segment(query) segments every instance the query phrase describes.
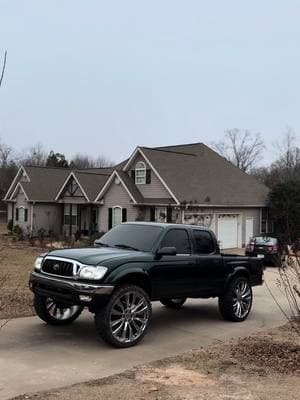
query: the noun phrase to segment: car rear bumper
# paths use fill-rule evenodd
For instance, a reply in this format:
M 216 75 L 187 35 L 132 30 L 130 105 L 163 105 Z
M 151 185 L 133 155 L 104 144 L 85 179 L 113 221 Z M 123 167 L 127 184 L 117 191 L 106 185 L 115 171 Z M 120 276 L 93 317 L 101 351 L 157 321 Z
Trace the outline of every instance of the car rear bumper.
M 280 260 L 280 256 L 279 254 L 265 253 L 261 253 L 246 252 L 245 254 L 246 256 L 259 258 L 262 262 L 264 264 L 273 264 L 277 266 L 277 265 Z M 264 257 L 259 256 L 260 253 L 262 256 Z
M 101 297 L 109 296 L 113 291 L 115 287 L 112 285 L 100 285 L 64 279 L 49 276 L 36 272 L 32 272 L 30 276 L 29 285 L 30 289 L 36 294 L 47 296 L 63 301 L 74 304 L 85 304 Z M 90 300 L 83 300 L 83 296 L 90 297 Z

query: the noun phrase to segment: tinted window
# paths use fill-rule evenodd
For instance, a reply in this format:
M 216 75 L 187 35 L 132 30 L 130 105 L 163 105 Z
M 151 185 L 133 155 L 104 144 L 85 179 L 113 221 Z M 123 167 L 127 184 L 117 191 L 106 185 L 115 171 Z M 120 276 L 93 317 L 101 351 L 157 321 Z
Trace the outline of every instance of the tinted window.
M 209 232 L 205 231 L 198 230 L 194 230 L 195 248 L 195 252 L 198 254 L 209 254 L 213 252 L 214 252 L 214 243 L 211 236 Z
M 163 229 L 159 226 L 127 224 L 123 224 L 115 227 L 109 231 L 98 240 L 95 243 L 103 244 L 108 246 L 123 245 L 132 247 L 142 251 L 151 251 L 154 245 L 157 241 Z
M 191 249 L 190 242 L 187 231 L 183 229 L 173 229 L 169 231 L 168 231 L 162 241 L 160 247 L 175 247 L 177 251 L 178 254 L 189 254 L 191 253 Z

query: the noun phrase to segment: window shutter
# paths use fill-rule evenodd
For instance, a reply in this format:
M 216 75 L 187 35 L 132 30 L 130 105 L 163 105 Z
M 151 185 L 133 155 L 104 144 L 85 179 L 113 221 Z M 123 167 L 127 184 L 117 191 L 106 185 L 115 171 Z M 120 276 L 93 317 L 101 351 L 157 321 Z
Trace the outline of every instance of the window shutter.
M 151 171 L 152 170 L 148 169 L 146 171 L 146 184 L 150 184 L 151 182 Z
M 15 217 L 17 222 L 19 219 L 19 210 L 20 209 L 16 208 L 16 216 Z
M 173 222 L 172 221 L 172 209 L 171 207 L 167 207 L 167 223 Z
M 122 208 L 122 222 L 126 222 L 127 220 L 127 209 L 126 208 Z
M 135 170 L 132 170 L 131 172 L 131 176 L 134 182 L 135 182 Z
M 28 209 L 25 209 L 24 212 L 24 222 L 27 222 L 28 220 Z
M 108 229 L 111 229 L 112 227 L 112 208 L 109 208 L 108 211 Z
M 150 220 L 151 222 L 155 222 L 155 207 L 151 207 L 150 210 Z

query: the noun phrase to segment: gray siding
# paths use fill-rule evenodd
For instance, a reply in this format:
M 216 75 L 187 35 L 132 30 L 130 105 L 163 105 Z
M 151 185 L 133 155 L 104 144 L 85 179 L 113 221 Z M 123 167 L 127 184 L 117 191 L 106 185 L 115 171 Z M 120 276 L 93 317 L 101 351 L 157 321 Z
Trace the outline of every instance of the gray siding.
M 45 229 L 48 234 L 49 230 L 53 231 L 56 235 L 60 234 L 61 230 L 62 216 L 62 209 L 61 205 L 57 204 L 50 204 L 38 203 L 33 205 L 33 232 L 36 234 L 39 229 Z
M 171 196 L 170 194 L 163 185 L 157 176 L 154 171 L 151 170 L 151 183 L 149 184 L 136 185 L 139 190 L 145 198 L 170 198 Z M 137 154 L 133 161 L 129 171 L 128 172 L 131 177 L 131 171 L 135 169 L 137 162 L 142 161 L 146 164 L 146 169 L 151 169 L 150 167 L 144 159 L 140 154 Z
M 132 205 L 130 197 L 125 189 L 122 184 L 117 185 L 113 182 L 105 194 L 103 198 L 105 204 L 99 207 L 99 221 L 98 226 L 99 231 L 104 231 L 105 233 L 108 229 L 108 209 L 115 206 L 119 206 L 127 209 L 127 221 L 135 221 L 138 215 L 138 209 Z

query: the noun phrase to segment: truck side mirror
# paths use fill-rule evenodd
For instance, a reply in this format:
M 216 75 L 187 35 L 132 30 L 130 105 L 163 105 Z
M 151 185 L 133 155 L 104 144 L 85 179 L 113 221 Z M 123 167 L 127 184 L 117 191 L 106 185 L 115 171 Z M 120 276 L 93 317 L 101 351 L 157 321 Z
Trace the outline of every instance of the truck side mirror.
M 163 247 L 157 251 L 156 255 L 160 257 L 165 256 L 175 256 L 177 253 L 176 247 Z

